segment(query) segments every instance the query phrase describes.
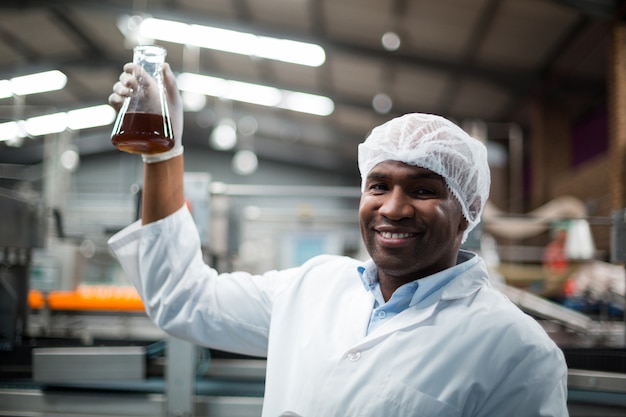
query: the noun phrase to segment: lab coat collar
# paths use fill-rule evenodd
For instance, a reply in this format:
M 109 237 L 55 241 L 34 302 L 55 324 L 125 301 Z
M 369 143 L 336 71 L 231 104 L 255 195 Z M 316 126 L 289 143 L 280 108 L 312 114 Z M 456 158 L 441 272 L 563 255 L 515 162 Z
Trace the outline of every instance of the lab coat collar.
M 472 276 L 464 276 L 463 280 L 452 279 L 444 288 L 442 299 L 451 299 L 463 297 L 482 285 L 481 274 L 488 282 L 488 278 L 484 261 L 479 256 L 474 253 L 463 250 L 460 250 L 457 259 L 457 263 L 453 268 L 460 267 L 462 263 L 469 262 L 467 270 L 461 270 L 461 274 L 466 273 Z M 358 267 L 358 274 L 364 287 L 367 292 L 371 292 L 378 284 L 377 268 L 372 259 L 368 259 L 362 265 Z M 445 270 L 425 278 L 433 277 L 438 274 L 448 273 L 449 270 Z M 481 281 L 474 284 L 471 283 L 477 280 Z M 466 294 L 464 290 L 470 291 Z M 462 293 L 454 295 L 459 291 Z
M 476 255 L 476 263 L 466 271 L 448 283 L 444 288 L 440 300 L 451 300 L 466 297 L 472 294 L 482 287 L 490 284 L 486 265 L 483 259 Z
M 417 325 L 432 316 L 432 315 L 441 301 L 459 299 L 470 296 L 482 287 L 486 285 L 490 285 L 486 266 L 483 260 L 476 255 L 472 254 L 477 258 L 469 260 L 475 264 L 450 281 L 444 288 L 438 300 L 431 303 L 425 306 L 411 306 L 396 316 L 389 322 L 377 328 L 362 340 L 360 344 L 362 347 L 378 343 L 388 335 L 396 331 L 409 328 Z

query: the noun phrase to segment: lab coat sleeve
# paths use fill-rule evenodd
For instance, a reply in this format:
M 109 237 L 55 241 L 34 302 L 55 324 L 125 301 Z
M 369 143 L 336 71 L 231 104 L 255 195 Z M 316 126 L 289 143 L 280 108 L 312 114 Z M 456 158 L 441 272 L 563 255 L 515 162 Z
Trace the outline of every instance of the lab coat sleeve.
M 203 346 L 256 356 L 266 356 L 271 309 L 274 296 L 289 280 L 290 270 L 279 272 L 273 271 L 260 276 L 255 276 L 245 273 L 221 274 L 204 263 L 202 256 L 199 236 L 193 219 L 187 208 L 183 207 L 175 213 L 157 222 L 142 226 L 136 222 L 109 239 L 109 245 L 127 275 L 137 289 L 143 301 L 146 312 L 156 325 L 168 333 Z

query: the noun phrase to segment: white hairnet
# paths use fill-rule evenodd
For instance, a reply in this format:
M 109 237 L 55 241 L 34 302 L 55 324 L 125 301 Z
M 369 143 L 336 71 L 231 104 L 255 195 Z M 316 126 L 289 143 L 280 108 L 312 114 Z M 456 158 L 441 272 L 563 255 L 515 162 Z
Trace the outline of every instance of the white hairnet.
M 463 214 L 470 224 L 463 237 L 463 243 L 467 238 L 468 234 L 480 221 L 483 208 L 489 195 L 490 185 L 490 173 L 487 160 L 487 151 L 483 143 L 473 138 L 457 125 L 442 117 L 430 114 L 412 113 L 391 120 L 373 129 L 367 139 L 358 146 L 358 161 L 362 182 L 362 192 L 368 174 L 372 168 L 381 162 L 388 160 L 398 161 L 430 170 L 443 177 L 447 185 L 461 205 Z

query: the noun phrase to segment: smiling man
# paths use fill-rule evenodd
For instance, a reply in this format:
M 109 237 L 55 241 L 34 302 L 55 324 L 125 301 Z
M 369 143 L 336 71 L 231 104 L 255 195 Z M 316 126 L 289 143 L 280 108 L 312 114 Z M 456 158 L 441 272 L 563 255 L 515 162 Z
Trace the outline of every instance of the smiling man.
M 184 202 L 183 177 L 182 108 L 173 73 L 165 66 L 164 77 L 177 145 L 175 152 L 145 157 L 142 219 L 112 237 L 109 244 L 139 292 L 149 317 L 166 332 L 206 347 L 268 358 L 262 416 L 299 415 L 304 417 L 513 416 L 567 416 L 567 370 L 562 353 L 534 319 L 524 314 L 491 285 L 485 265 L 480 256 L 460 249 L 462 242 L 478 223 L 489 192 L 490 177 L 485 146 L 443 117 L 425 114 L 407 114 L 374 129 L 358 150 L 363 190 L 359 211 L 361 234 L 371 258 L 364 262 L 343 256 L 319 255 L 298 267 L 256 275 L 243 272 L 220 273 L 204 263 L 197 228 Z M 126 66 L 108 101 L 118 109 L 136 81 L 130 65 Z
M 395 161 L 385 161 L 378 164 L 367 176 L 359 210 L 362 236 L 367 249 L 378 271 L 377 277 L 385 300 L 389 299 L 395 290 L 402 285 L 430 275 L 455 265 L 463 233 L 468 228 L 468 222 L 463 216 L 459 202 L 453 195 L 443 178 L 426 169 Z

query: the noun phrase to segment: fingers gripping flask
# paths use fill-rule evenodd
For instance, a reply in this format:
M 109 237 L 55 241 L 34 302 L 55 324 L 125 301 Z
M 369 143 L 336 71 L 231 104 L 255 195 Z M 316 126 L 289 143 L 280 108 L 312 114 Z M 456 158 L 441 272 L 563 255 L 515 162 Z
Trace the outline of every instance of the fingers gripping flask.
M 131 85 L 131 95 L 126 98 L 117 116 L 111 138 L 112 144 L 120 150 L 131 153 L 144 154 L 156 154 L 168 151 L 174 147 L 175 141 L 170 119 L 166 91 L 163 84 L 163 75 L 162 68 L 165 61 L 166 51 L 163 47 L 152 45 L 136 46 L 133 53 L 133 63 L 137 65 L 133 74 L 137 82 Z

